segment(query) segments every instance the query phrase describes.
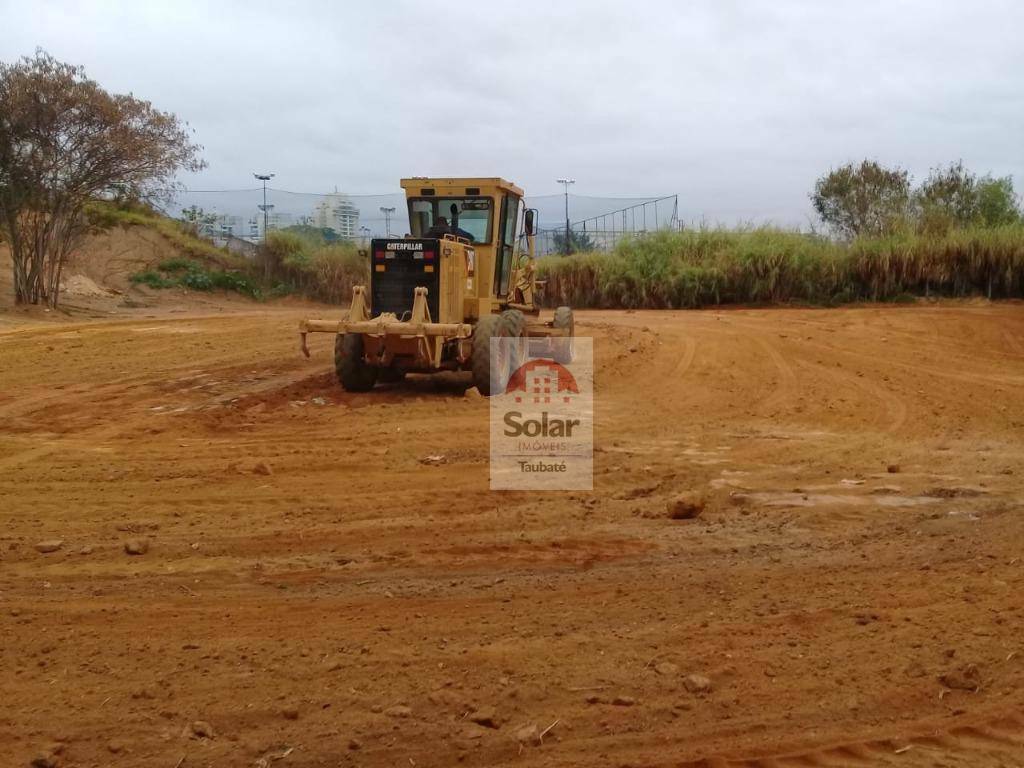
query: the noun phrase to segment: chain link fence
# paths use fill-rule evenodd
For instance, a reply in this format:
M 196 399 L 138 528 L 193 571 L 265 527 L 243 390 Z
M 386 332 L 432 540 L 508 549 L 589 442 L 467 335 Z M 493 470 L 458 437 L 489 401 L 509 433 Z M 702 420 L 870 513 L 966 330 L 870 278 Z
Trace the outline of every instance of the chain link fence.
M 364 242 L 374 237 L 403 236 L 410 231 L 404 192 L 373 195 L 357 195 L 338 192 L 324 194 L 302 193 L 268 187 L 265 192 L 262 187 L 241 190 L 180 190 L 165 212 L 172 217 L 191 220 L 202 233 L 221 245 L 244 247 L 262 241 L 266 232 L 294 227 L 310 227 L 331 232 L 337 239 Z M 537 246 L 540 255 L 588 250 L 609 250 L 621 239 L 656 230 L 678 227 L 678 196 L 628 198 L 569 195 L 570 233 L 566 249 L 566 198 L 560 194 L 526 197 L 526 205 L 537 210 L 538 231 Z

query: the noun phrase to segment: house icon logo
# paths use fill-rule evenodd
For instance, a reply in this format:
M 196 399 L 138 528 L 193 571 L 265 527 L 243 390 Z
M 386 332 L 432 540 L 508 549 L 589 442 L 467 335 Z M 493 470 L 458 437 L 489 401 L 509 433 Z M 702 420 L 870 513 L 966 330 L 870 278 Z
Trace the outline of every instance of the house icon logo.
M 516 403 L 529 403 L 541 405 L 559 402 L 569 404 L 573 395 L 579 395 L 580 389 L 574 376 L 566 367 L 552 359 L 546 358 L 536 358 L 528 361 L 511 374 L 505 389 L 506 394 L 513 395 Z
M 492 490 L 593 490 L 594 425 L 594 380 L 592 339 L 575 337 L 575 354 L 571 362 L 559 362 L 556 355 L 537 344 L 533 350 L 541 355 L 530 357 L 531 350 L 520 338 L 491 338 L 490 370 L 492 382 L 489 405 L 490 459 L 490 486 Z

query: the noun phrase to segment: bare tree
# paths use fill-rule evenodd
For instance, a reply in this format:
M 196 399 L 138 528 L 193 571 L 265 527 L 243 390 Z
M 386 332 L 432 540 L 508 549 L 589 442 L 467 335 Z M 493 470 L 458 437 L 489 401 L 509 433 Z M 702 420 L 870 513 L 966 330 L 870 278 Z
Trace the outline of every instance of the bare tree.
M 83 210 L 90 201 L 110 192 L 135 199 L 151 199 L 166 195 L 173 187 L 174 175 L 179 169 L 195 171 L 205 166 L 199 158 L 200 147 L 190 140 L 190 131 L 174 116 L 130 95 L 111 94 L 86 77 L 83 69 L 57 60 L 40 49 L 31 57 L 24 57 L 15 64 L 0 63 L 0 228 L 12 251 L 16 302 L 58 306 L 61 272 L 69 254 L 88 228 Z

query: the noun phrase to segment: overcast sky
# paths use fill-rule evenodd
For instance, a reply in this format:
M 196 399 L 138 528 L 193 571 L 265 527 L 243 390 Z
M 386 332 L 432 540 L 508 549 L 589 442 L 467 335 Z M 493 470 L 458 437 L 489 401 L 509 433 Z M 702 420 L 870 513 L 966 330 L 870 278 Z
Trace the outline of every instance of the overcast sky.
M 210 168 L 186 182 L 195 189 L 252 188 L 252 171 L 275 171 L 274 187 L 299 191 L 391 192 L 405 175 L 502 175 L 536 195 L 556 193 L 558 176 L 574 176 L 576 193 L 627 197 L 679 193 L 682 218 L 726 221 L 763 220 L 806 225 L 810 212 L 807 195 L 817 176 L 833 166 L 865 157 L 905 166 L 919 179 L 934 165 L 961 158 L 977 172 L 1014 176 L 1019 191 L 1024 184 L 1024 4 L 1013 0 L 828 2 L 822 0 L 602 2 L 571 0 L 501 2 L 234 2 L 60 2 L 0 0 L 0 58 L 8 62 L 41 46 L 60 59 L 85 66 L 89 75 L 111 90 L 135 93 L 191 122 Z

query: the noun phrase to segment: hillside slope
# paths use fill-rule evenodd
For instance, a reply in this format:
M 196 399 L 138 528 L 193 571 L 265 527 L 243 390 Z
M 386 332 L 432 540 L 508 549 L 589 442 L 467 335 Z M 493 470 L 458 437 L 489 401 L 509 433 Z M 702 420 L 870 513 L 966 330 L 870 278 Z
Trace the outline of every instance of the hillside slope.
M 186 259 L 219 269 L 244 269 L 246 263 L 238 257 L 216 249 L 209 243 L 179 232 L 168 218 L 128 213 L 123 221 L 86 237 L 80 247 L 73 252 L 64 270 L 61 304 L 62 313 L 118 314 L 125 311 L 144 310 L 198 309 L 231 306 L 252 307 L 253 300 L 235 293 L 223 291 L 196 291 L 178 287 L 158 290 L 132 282 L 131 277 L 168 261 Z M 42 317 L 50 314 L 42 308 L 15 307 L 14 300 L 11 256 L 7 246 L 0 243 L 0 312 L 25 317 Z

